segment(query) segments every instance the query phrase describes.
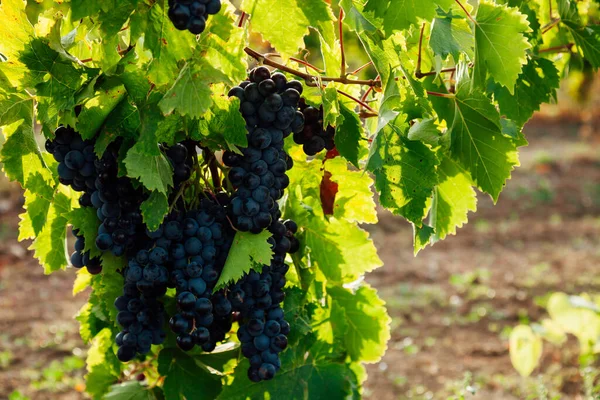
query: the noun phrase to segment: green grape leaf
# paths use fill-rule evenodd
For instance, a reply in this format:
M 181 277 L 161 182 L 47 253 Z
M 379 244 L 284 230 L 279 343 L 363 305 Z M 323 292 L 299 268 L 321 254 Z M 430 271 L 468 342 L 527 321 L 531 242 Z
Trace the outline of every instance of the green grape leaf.
M 531 47 L 523 33 L 530 30 L 526 15 L 520 13 L 518 9 L 485 1 L 481 1 L 478 7 L 475 19 L 475 55 L 474 68 L 475 84 L 485 84 L 486 71 L 497 82 L 505 87 L 512 94 L 523 65 L 527 63 L 526 51 Z
M 166 400 L 194 399 L 201 400 L 205 399 L 210 400 L 215 399 L 221 390 L 221 383 L 219 375 L 211 374 L 207 369 L 202 367 L 195 362 L 194 358 L 177 349 L 167 348 L 160 351 L 158 358 L 158 371 L 160 375 L 165 377 L 163 388 Z
M 213 95 L 213 99 L 214 105 L 204 116 L 199 125 L 197 134 L 192 135 L 193 138 L 201 141 L 214 150 L 225 148 L 231 149 L 233 146 L 248 147 L 246 123 L 242 115 L 239 111 L 240 102 L 238 98 L 227 98 L 223 93 L 223 88 L 218 88 Z
M 231 6 L 222 5 L 224 9 L 219 14 L 211 16 L 209 20 L 210 24 L 207 29 L 211 31 L 213 27 L 228 28 L 226 34 L 217 34 L 207 35 L 205 34 L 201 37 L 207 39 L 205 43 L 205 52 L 202 56 L 208 65 L 219 66 L 219 70 L 224 74 L 226 81 L 233 84 L 244 80 L 247 76 L 247 70 L 248 68 L 244 52 L 244 48 L 248 40 L 248 30 L 244 29 L 231 29 L 235 24 L 235 20 L 240 17 L 236 14 L 237 10 Z
M 442 131 L 441 133 L 436 124 L 434 119 L 425 119 L 416 122 L 409 128 L 408 135 L 408 139 L 414 141 L 420 141 L 424 143 L 432 146 L 436 146 L 439 142 L 442 136 Z
M 391 122 L 396 119 L 402 107 L 402 98 L 400 94 L 400 88 L 398 83 L 393 75 L 389 75 L 389 79 L 385 82 L 384 89 L 384 93 L 380 100 L 379 109 L 379 113 L 377 127 L 374 133 L 377 133 Z
M 66 237 L 67 231 L 68 215 L 71 210 L 71 199 L 67 189 L 61 189 L 65 192 L 57 192 L 54 197 L 54 201 L 50 206 L 46 218 L 46 222 L 42 230 L 37 236 L 29 249 L 34 250 L 34 255 L 40 262 L 43 267 L 46 274 L 65 268 L 68 264 L 66 250 Z
M 553 62 L 549 60 L 540 58 L 531 58 L 525 66 L 516 83 L 514 94 L 510 93 L 507 88 L 497 84 L 493 86 L 494 96 L 500 107 L 500 112 L 508 118 L 512 119 L 518 126 L 523 126 L 532 116 L 535 111 L 539 110 L 540 104 L 549 102 L 552 99 L 556 98 L 556 90 L 558 89 L 560 80 L 558 71 Z
M 109 145 L 119 137 L 133 139 L 141 125 L 140 112 L 130 97 L 125 97 L 121 101 L 108 116 L 96 140 L 95 147 L 95 152 L 99 157 L 105 152 Z
M 23 50 L 34 34 L 33 26 L 29 21 L 25 12 L 25 8 L 27 4 L 19 0 L 3 0 L 0 6 L 0 13 L 3 17 L 3 22 L 0 26 L 0 37 L 2 37 L 0 44 L 0 54 L 9 59 L 9 62 L 0 62 L 0 71 L 4 71 L 7 75 L 2 79 L 10 81 L 11 85 L 17 85 L 24 75 L 26 71 L 22 63 L 18 58 L 19 53 Z M 3 83 L 0 88 L 6 89 Z
M 57 52 L 50 47 L 47 39 L 36 38 L 31 41 L 28 46 L 20 55 L 20 59 L 29 71 L 26 75 L 26 81 L 23 83 L 28 86 L 35 86 L 37 90 L 37 95 L 51 98 L 53 105 L 58 111 L 67 110 L 71 110 L 75 105 L 75 97 L 76 93 L 87 79 L 97 73 L 97 71 L 82 67 L 77 67 L 69 60 L 65 59 Z
M 313 335 L 306 335 L 298 345 L 287 349 L 281 356 L 282 367 L 272 380 L 259 383 L 251 383 L 247 376 L 249 365 L 247 360 L 242 361 L 236 368 L 233 382 L 224 388 L 216 400 L 246 400 L 289 399 L 348 399 L 359 400 L 358 395 L 351 395 L 357 391 L 358 383 L 354 373 L 347 364 L 341 362 L 333 356 L 338 356 L 330 344 L 315 341 Z
M 595 68 L 600 68 L 600 25 L 594 25 L 582 26 L 571 21 L 567 21 L 563 20 L 562 22 L 570 31 L 574 39 L 578 49 L 580 49 L 585 59 Z
M 78 117 L 76 129 L 81 135 L 83 139 L 91 139 L 95 137 L 102 126 L 109 116 L 124 98 L 126 95 L 125 86 L 113 83 L 100 86 L 94 97 L 86 101 L 82 108 L 81 112 Z
M 309 26 L 317 27 L 333 20 L 333 16 L 328 5 L 321 0 L 243 0 L 240 9 L 251 15 L 251 29 L 261 34 L 264 39 L 268 41 L 282 54 L 288 56 L 296 54 L 304 44 L 303 37 L 309 34 Z
M 97 365 L 88 372 L 85 377 L 86 387 L 86 392 L 91 395 L 93 400 L 105 400 L 105 394 L 110 390 L 111 386 L 119 381 L 119 376 L 111 371 L 109 367 L 102 365 Z
M 387 37 L 391 36 L 394 32 L 407 29 L 412 25 L 416 25 L 420 19 L 431 20 L 435 16 L 437 7 L 440 6 L 446 10 L 451 3 L 447 0 L 440 0 L 436 1 L 432 0 L 419 1 L 415 0 L 403 0 L 399 1 L 389 0 L 369 0 L 365 8 L 365 12 L 374 12 L 376 16 L 383 18 L 383 26 Z
M 94 336 L 91 346 L 88 351 L 86 361 L 88 372 L 92 371 L 95 367 L 102 366 L 106 367 L 113 373 L 120 373 L 121 369 L 121 364 L 117 358 L 113 351 L 113 346 L 114 342 L 113 333 L 109 328 L 104 328 Z
M 49 187 L 51 190 L 51 194 L 47 197 L 38 195 L 27 189 L 24 193 L 25 202 L 23 207 L 25 212 L 19 215 L 20 219 L 18 240 L 33 239 L 41 232 L 46 222 L 48 212 L 51 204 L 50 200 L 52 197 L 53 188 Z M 39 175 L 35 180 L 39 181 L 41 185 L 45 185 L 46 183 Z M 32 183 L 34 179 L 30 179 L 30 183 Z
M 432 26 L 429 44 L 435 55 L 440 56 L 444 61 L 449 54 L 457 61 L 461 53 L 465 53 L 469 58 L 473 59 L 474 36 L 465 18 L 453 16 L 450 11 L 448 15 L 442 18 L 434 18 Z
M 343 336 L 343 340 L 347 351 L 353 361 L 378 362 L 386 351 L 388 342 L 390 338 L 390 327 L 391 319 L 387 313 L 384 301 L 379 298 L 376 290 L 365 284 L 355 292 L 339 287 L 328 287 L 328 294 L 333 298 L 332 313 L 338 307 L 343 308 L 347 330 Z
M 413 230 L 414 254 L 415 256 L 429 244 L 435 233 L 433 228 L 425 224 L 420 227 L 413 225 Z
M 502 134 L 499 114 L 495 107 L 483 93 L 471 90 L 470 82 L 466 76 L 466 69 L 463 64 L 458 74 L 459 78 L 455 99 L 455 117 L 450 129 L 450 154 L 453 160 L 457 161 L 470 173 L 473 180 L 479 189 L 489 194 L 495 202 L 509 177 L 513 168 L 519 164 L 515 142 Z
M 431 149 L 421 142 L 408 140 L 401 134 L 402 126 L 390 125 L 378 133 L 373 142 L 367 169 L 375 174 L 375 186 L 380 195 L 380 203 L 395 214 L 403 216 L 415 225 L 420 227 L 428 209 L 428 200 L 432 195 L 434 187 L 438 181 L 436 170 L 438 163 L 437 156 Z
M 161 398 L 156 396 L 155 390 L 143 385 L 139 382 L 135 381 L 131 381 L 111 386 L 109 392 L 104 396 L 104 400 L 158 400 Z
M 309 255 L 311 261 L 316 263 L 327 279 L 333 282 L 351 282 L 355 280 L 361 275 L 380 267 L 382 263 L 368 233 L 361 229 L 356 223 L 347 221 L 343 212 L 339 213 L 341 220 L 334 217 L 325 220 L 320 198 L 320 183 L 322 175 L 320 159 L 309 162 L 296 162 L 294 168 L 288 172 L 290 179 L 289 196 L 286 205 L 286 216 L 297 222 L 301 229 L 298 236 L 303 247 L 303 252 Z M 342 198 L 348 199 L 351 188 L 340 188 L 343 192 Z M 342 168 L 332 163 L 332 170 L 341 172 Z M 364 203 L 365 211 L 371 212 Z M 358 219 L 357 216 L 349 219 Z
M 430 212 L 430 223 L 435 231 L 434 241 L 442 240 L 448 235 L 455 235 L 456 229 L 462 227 L 468 220 L 468 215 L 469 211 L 475 211 L 477 207 L 477 199 L 476 194 L 472 187 L 472 183 L 469 174 L 458 165 L 448 158 L 444 157 L 438 167 L 439 183 L 436 187 Z
M 322 95 L 323 119 L 323 125 L 325 130 L 329 125 L 334 126 L 341 121 L 340 113 L 341 113 L 339 100 L 338 99 L 338 94 L 335 83 L 331 83 L 323 90 Z
M 183 34 L 175 28 L 168 18 L 168 0 L 159 0 L 151 5 L 139 4 L 130 21 L 132 38 L 137 38 L 144 35 L 144 48 L 151 51 L 153 57 L 147 67 L 147 75 L 151 82 L 159 86 L 164 85 L 171 82 L 173 76 L 179 73 L 178 62 L 192 57 L 195 44 L 194 36 Z
M 99 302 L 98 307 L 102 307 L 102 314 L 108 316 L 108 322 L 116 329 L 118 325 L 117 318 L 118 311 L 114 305 L 116 298 L 122 295 L 124 282 L 122 274 L 117 271 L 117 269 L 122 270 L 126 264 L 126 261 L 111 254 L 103 254 L 102 259 L 103 271 L 101 277 L 92 281 L 92 286 L 96 294 L 99 298 Z
M 269 265 L 273 254 L 270 245 L 267 240 L 271 237 L 270 232 L 266 231 L 256 234 L 238 231 L 236 234 L 224 267 L 220 277 L 215 287 L 215 291 L 225 287 L 232 282 L 236 282 L 257 265 Z
M 573 37 L 579 51 L 583 54 L 584 58 L 588 61 L 596 68 L 600 67 L 600 25 L 590 25 L 584 26 L 578 10 L 577 3 L 569 0 L 558 0 L 558 9 L 561 19 L 561 23 L 566 26 Z
M 168 193 L 169 187 L 173 186 L 172 168 L 166 157 L 159 151 L 158 147 L 155 142 L 154 150 L 146 151 L 144 142 L 139 141 L 129 151 L 124 161 L 127 169 L 128 175 L 133 178 L 138 178 L 143 185 L 148 189 L 152 191 L 158 191 L 164 194 Z
M 289 346 L 298 342 L 298 341 L 312 330 L 311 323 L 311 319 L 306 302 L 306 293 L 297 287 L 291 287 L 286 289 L 286 295 L 283 307 L 285 315 L 285 320 L 290 323 L 291 329 L 288 338 Z
M 432 113 L 431 106 L 427 99 L 425 90 L 422 83 L 416 80 L 411 73 L 400 65 L 399 67 L 400 73 L 398 77 L 399 81 L 401 101 L 401 109 L 403 114 L 406 114 L 406 120 L 409 121 L 418 118 L 422 118 Z
M 32 193 L 45 196 L 47 201 L 51 201 L 53 189 L 55 185 L 54 180 L 41 153 L 36 140 L 33 128 L 33 99 L 19 96 L 9 96 L 5 98 L 0 97 L 0 122 L 2 126 L 2 133 L 6 140 L 0 151 L 0 160 L 7 178 L 19 182 L 23 188 L 29 189 Z
M 335 201 L 334 214 L 336 218 L 350 222 L 367 223 L 373 224 L 377 222 L 377 215 L 376 206 L 371 189 L 374 180 L 367 174 L 361 171 L 349 170 L 347 162 L 343 159 L 339 157 L 325 161 L 325 169 L 332 174 L 331 180 L 338 184 L 338 190 Z
M 164 114 L 169 114 L 176 110 L 179 114 L 193 118 L 198 118 L 208 110 L 211 105 L 211 90 L 209 84 L 217 79 L 221 79 L 222 73 L 205 62 L 199 63 L 187 64 L 183 67 L 173 85 L 167 92 L 159 104 L 160 107 Z
M 340 120 L 336 126 L 335 141 L 336 147 L 341 156 L 342 156 L 352 163 L 355 167 L 359 167 L 358 162 L 360 147 L 360 141 L 363 136 L 363 131 L 361 122 L 357 114 L 351 110 L 342 103 L 340 103 L 340 114 L 343 119 L 340 124 Z
M 71 15 L 72 21 L 76 21 L 88 16 L 94 15 L 102 10 L 103 1 L 97 0 L 71 0 L 72 17 Z
M 107 2 L 103 2 L 103 12 L 97 17 L 101 25 L 101 29 L 106 37 L 112 37 L 117 35 L 132 13 L 136 8 L 136 4 L 138 0 L 113 0 L 111 4 Z
M 74 296 L 82 292 L 91 285 L 92 275 L 84 268 L 77 271 L 77 276 L 74 282 L 72 294 Z
M 156 231 L 162 223 L 169 210 L 169 205 L 167 197 L 165 194 L 155 190 L 151 194 L 140 206 L 140 210 L 142 214 L 144 222 L 150 231 Z
M 96 209 L 91 207 L 74 208 L 68 215 L 67 217 L 74 229 L 78 229 L 80 234 L 84 236 L 85 242 L 85 246 L 84 251 L 89 251 L 92 258 L 101 255 L 101 251 L 95 246 L 95 240 L 98 235 L 98 230 L 100 222 L 97 216 Z
M 79 311 L 75 318 L 80 324 L 79 330 L 81 337 L 85 343 L 89 343 L 101 330 L 107 327 L 105 322 L 99 319 L 93 311 L 93 307 L 95 306 L 92 301 L 97 301 L 97 296 L 91 297 L 89 302 L 85 303 Z

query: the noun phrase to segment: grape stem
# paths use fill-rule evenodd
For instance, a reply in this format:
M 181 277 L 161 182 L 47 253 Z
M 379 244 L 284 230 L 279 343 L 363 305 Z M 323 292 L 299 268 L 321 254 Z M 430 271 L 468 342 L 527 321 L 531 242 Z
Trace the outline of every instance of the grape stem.
M 339 24 L 339 36 L 341 55 L 341 70 L 340 76 L 343 78 L 347 77 L 346 70 L 346 60 L 344 47 L 343 34 L 343 26 L 342 22 L 344 17 L 344 12 L 342 7 L 340 7 L 339 18 L 338 22 Z
M 440 97 L 445 98 L 454 99 L 456 95 L 452 94 L 446 93 L 441 93 L 437 92 L 427 91 L 426 93 L 430 96 Z
M 182 183 L 181 187 L 174 198 L 169 208 L 169 214 L 172 212 L 177 203 L 177 202 L 179 199 L 183 194 L 185 190 L 188 186 L 187 182 L 183 182 L 185 183 Z
M 377 111 L 372 108 L 367 104 L 359 99 L 347 93 L 340 90 L 337 90 L 338 93 L 344 96 L 345 96 L 359 104 L 361 106 L 365 108 L 376 115 L 378 115 Z
M 220 190 L 222 186 L 220 177 L 219 173 L 219 169 L 217 165 L 217 160 L 215 154 L 206 147 L 202 147 L 203 154 L 208 165 L 215 190 Z
M 289 57 L 290 60 L 305 66 L 314 70 L 320 73 L 324 71 L 305 60 L 303 60 L 293 57 Z M 267 57 L 277 57 L 281 58 L 281 55 L 277 53 L 265 53 L 264 56 Z
M 354 80 L 347 77 L 337 77 L 317 76 L 302 72 L 277 62 L 270 59 L 264 55 L 248 47 L 244 48 L 244 50 L 249 56 L 264 64 L 289 73 L 305 80 L 309 85 L 315 85 L 318 81 L 327 82 L 336 82 L 344 84 L 355 84 L 376 87 L 381 87 L 381 82 L 376 80 Z
M 539 50 L 538 53 L 555 53 L 566 52 L 570 52 L 572 47 L 574 46 L 574 43 L 568 43 L 568 44 L 557 46 Z
M 424 77 L 423 76 L 421 72 L 422 52 L 422 44 L 425 25 L 425 23 L 424 22 L 421 26 L 419 40 L 418 51 L 417 66 L 416 64 L 415 76 L 418 78 Z
M 365 64 L 353 71 L 348 74 L 349 75 L 355 75 L 362 70 L 367 67 L 373 64 L 372 61 L 369 61 L 369 62 Z
M 465 13 L 467 17 L 468 17 L 470 21 L 477 25 L 477 23 L 476 21 L 465 7 L 459 0 L 455 0 L 455 1 L 461 8 Z
M 541 31 L 543 35 L 545 33 L 547 32 L 557 25 L 561 20 L 561 18 L 555 18 L 543 27 L 542 27 Z

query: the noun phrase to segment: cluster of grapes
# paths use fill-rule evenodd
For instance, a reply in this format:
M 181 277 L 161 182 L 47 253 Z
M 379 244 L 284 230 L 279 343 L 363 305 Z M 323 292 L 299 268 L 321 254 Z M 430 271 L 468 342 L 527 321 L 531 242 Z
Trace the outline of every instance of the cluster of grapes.
M 75 191 L 88 193 L 81 202 L 89 203 L 89 192 L 94 190 L 96 177 L 94 145 L 90 140 L 83 140 L 79 134 L 69 127 L 60 126 L 55 132 L 54 140 L 47 140 L 45 144 L 46 150 L 53 155 L 54 159 L 59 163 L 58 167 L 59 181 L 63 184 L 72 187 Z
M 73 230 L 73 234 L 76 239 L 74 247 L 74 251 L 70 258 L 71 263 L 75 268 L 80 269 L 86 267 L 89 273 L 93 275 L 98 275 L 102 270 L 102 266 L 100 257 L 95 257 L 91 258 L 89 251 L 84 251 L 85 247 L 85 239 L 78 230 Z
M 245 119 L 248 131 L 248 147 L 242 150 L 242 156 L 228 151 L 223 154 L 223 161 L 227 166 L 232 167 L 228 175 L 230 181 L 236 189 L 231 201 L 232 222 L 238 230 L 258 233 L 267 228 L 282 216 L 276 202 L 282 197 L 284 189 L 288 187 L 290 181 L 285 172 L 294 166 L 292 160 L 283 148 L 283 140 L 293 132 L 300 132 L 304 124 L 303 115 L 297 109 L 303 85 L 297 81 L 288 81 L 282 73 L 272 73 L 265 67 L 259 67 L 250 72 L 250 79 L 231 89 L 228 95 L 237 97 L 241 100 L 240 110 Z
M 152 344 L 157 345 L 163 343 L 166 337 L 163 327 L 165 320 L 165 312 L 163 304 L 159 300 L 162 284 L 160 283 L 164 269 L 157 265 L 149 263 L 149 252 L 145 252 L 148 258 L 146 266 L 131 261 L 126 269 L 126 282 L 123 289 L 123 295 L 116 299 L 115 306 L 118 310 L 117 321 L 124 329 L 117 335 L 115 340 L 119 348 L 117 354 L 118 359 L 123 362 L 131 361 L 138 353 L 145 354 L 149 352 Z M 135 278 L 139 278 L 136 283 Z
M 221 10 L 221 0 L 168 0 L 169 8 L 168 15 L 174 26 L 179 30 L 187 30 L 194 34 L 201 34 L 205 29 L 208 16 L 216 14 Z
M 95 191 L 97 173 L 95 164 L 96 158 L 94 151 L 94 141 L 84 140 L 73 128 L 61 126 L 56 129 L 53 139 L 46 140 L 45 145 L 46 150 L 53 155 L 54 159 L 58 162 L 58 171 L 60 183 L 71 187 L 74 191 L 83 192 L 78 201 L 82 207 L 92 206 L 92 195 Z M 102 266 L 99 258 L 90 258 L 89 252 L 84 252 L 85 244 L 84 238 L 80 236 L 78 231 L 72 231 L 76 238 L 75 249 L 70 258 L 72 265 L 78 269 L 86 267 L 90 273 L 97 274 L 101 272 Z
M 231 306 L 222 292 L 213 293 L 213 289 L 220 275 L 232 242 L 233 233 L 226 219 L 226 212 L 222 202 L 227 203 L 228 197 L 225 193 L 217 195 L 214 199 L 206 198 L 202 200 L 199 208 L 186 213 L 172 216 L 162 229 L 162 237 L 170 244 L 169 255 L 171 270 L 171 283 L 176 288 L 178 311 L 169 322 L 172 331 L 177 334 L 177 343 L 181 349 L 187 351 L 198 345 L 205 351 L 213 351 L 217 342 L 222 341 L 231 328 Z
M 329 125 L 325 130 L 324 128 L 322 104 L 319 109 L 308 105 L 303 97 L 299 104 L 300 109 L 304 116 L 304 128 L 299 132 L 294 132 L 293 139 L 296 144 L 303 145 L 303 149 L 306 155 L 313 156 L 325 149 L 330 150 L 335 148 L 334 136 L 335 134 L 335 128 Z
M 287 347 L 287 336 L 290 331 L 290 325 L 284 318 L 284 314 L 281 305 L 285 296 L 283 290 L 286 283 L 285 276 L 290 267 L 285 263 L 286 252 L 292 253 L 298 250 L 299 244 L 294 235 L 297 231 L 297 226 L 293 221 L 289 220 L 284 223 L 276 221 L 269 229 L 273 236 L 270 239 L 274 255 L 270 265 L 263 266 L 261 273 L 251 271 L 232 287 L 229 293 L 230 300 L 234 310 L 240 312 L 241 320 L 237 335 L 242 345 L 242 354 L 250 360 L 250 367 L 248 371 L 248 378 L 255 382 L 272 379 L 281 366 L 278 354 Z
M 102 251 L 110 251 L 117 256 L 125 255 L 126 250 L 135 251 L 145 239 L 145 232 L 140 211 L 140 207 L 146 196 L 140 188 L 135 189 L 130 179 L 123 177 L 118 178 L 118 146 L 116 143 L 109 147 L 102 157 L 95 162 L 98 177 L 95 182 L 95 190 L 91 197 L 92 206 L 96 209 L 98 218 L 101 222 L 96 240 L 96 247 Z
M 194 160 L 193 161 L 192 152 L 182 143 L 178 143 L 166 149 L 166 154 L 170 162 L 173 169 L 173 178 L 175 186 L 175 192 L 182 183 L 190 179 Z

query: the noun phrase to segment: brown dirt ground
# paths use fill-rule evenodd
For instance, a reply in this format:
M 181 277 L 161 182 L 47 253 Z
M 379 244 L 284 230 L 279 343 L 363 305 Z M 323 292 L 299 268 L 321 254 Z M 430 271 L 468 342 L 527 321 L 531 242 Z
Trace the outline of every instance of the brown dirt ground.
M 530 145 L 522 154 L 523 167 L 516 171 L 496 206 L 486 197 L 480 196 L 478 213 L 470 215 L 470 223 L 453 236 L 413 257 L 411 228 L 405 221 L 382 210 L 380 224 L 369 228 L 386 266 L 367 277 L 386 300 L 393 320 L 388 352 L 380 363 L 368 366 L 369 377 L 365 391 L 366 397 L 380 400 L 403 399 L 444 399 L 456 392 L 467 372 L 471 374 L 470 385 L 477 391 L 467 399 L 526 399 L 540 381 L 562 398 L 581 398 L 582 380 L 577 371 L 576 343 L 571 342 L 561 351 L 546 345 L 542 368 L 533 374 L 543 374 L 542 378 L 520 379 L 510 364 L 505 328 L 514 326 L 524 319 L 537 320 L 545 314 L 535 300 L 547 293 L 559 290 L 574 293 L 598 290 L 597 267 L 600 263 L 600 156 L 598 138 L 587 133 L 582 139 L 579 122 L 557 125 L 555 119 L 537 121 L 527 126 Z M 25 246 L 16 242 L 17 211 L 22 199 L 0 179 L 0 399 L 5 399 L 14 390 L 20 390 L 35 400 L 67 400 L 84 398 L 81 382 L 82 370 L 67 371 L 59 380 L 41 372 L 51 361 L 85 355 L 74 316 L 85 300 L 85 295 L 71 296 L 73 271 L 60 272 L 46 277 Z M 480 271 L 470 279 L 467 273 Z M 3 362 L 2 353 L 11 353 Z

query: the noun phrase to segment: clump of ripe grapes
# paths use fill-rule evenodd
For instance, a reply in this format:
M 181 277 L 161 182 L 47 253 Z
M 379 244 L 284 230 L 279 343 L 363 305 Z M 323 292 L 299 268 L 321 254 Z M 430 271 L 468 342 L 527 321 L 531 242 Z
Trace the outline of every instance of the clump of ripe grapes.
M 201 34 L 205 29 L 207 20 L 209 15 L 217 14 L 221 9 L 221 0 L 169 0 L 169 8 L 168 15 L 174 26 L 179 30 L 187 30 L 194 34 Z
M 294 142 L 303 146 L 304 153 L 312 157 L 325 149 L 332 150 L 335 146 L 334 140 L 335 128 L 330 125 L 324 128 L 324 124 L 323 109 L 322 104 L 318 109 L 307 104 L 303 97 L 299 102 L 299 107 L 304 117 L 305 122 L 303 130 L 293 135 Z

